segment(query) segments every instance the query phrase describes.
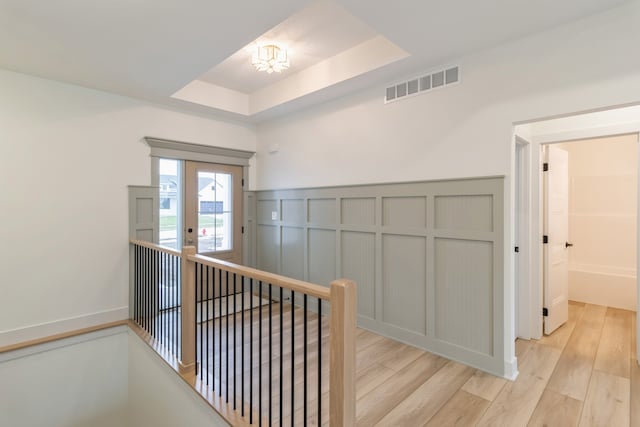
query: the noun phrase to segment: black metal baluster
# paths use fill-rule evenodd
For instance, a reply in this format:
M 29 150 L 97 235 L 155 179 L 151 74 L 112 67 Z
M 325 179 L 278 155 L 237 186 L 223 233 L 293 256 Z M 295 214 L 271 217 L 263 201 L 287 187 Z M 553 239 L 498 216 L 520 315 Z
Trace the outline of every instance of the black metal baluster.
M 269 383 L 268 381 L 269 389 L 269 427 L 271 427 L 272 423 L 272 393 L 273 389 L 272 384 L 272 340 L 273 336 L 272 323 L 272 286 L 270 283 L 268 286 L 269 300 Z
M 230 402 L 229 401 L 229 272 L 225 270 L 226 294 L 225 292 L 226 308 L 226 356 L 225 354 L 226 360 L 225 368 L 226 374 L 226 403 Z
M 223 322 L 222 313 L 222 298 L 223 294 L 222 283 L 222 271 L 223 270 L 219 269 L 219 315 L 218 319 L 219 331 L 219 388 L 219 396 L 222 397 L 222 382 L 221 384 L 222 378 L 222 320 Z
M 173 356 L 176 354 L 172 352 L 171 343 L 171 313 L 169 310 L 171 303 L 171 294 L 169 294 L 170 284 L 173 279 L 173 271 L 172 273 L 173 265 L 173 254 L 167 254 L 165 262 L 166 264 L 166 274 L 167 278 L 164 287 L 164 306 L 165 328 L 165 336 L 167 343 L 167 347 Z
M 160 299 L 161 270 L 161 257 L 162 253 L 160 251 L 156 251 L 156 274 L 155 295 L 154 303 L 156 304 L 155 317 L 156 336 L 156 340 L 161 344 L 161 336 Z
M 303 365 L 304 366 L 303 379 L 304 379 L 303 384 L 304 389 L 303 392 L 303 408 L 304 419 L 303 423 L 305 427 L 307 424 L 307 412 L 308 406 L 307 402 L 308 398 L 308 357 L 307 353 L 308 341 L 308 327 L 307 323 L 308 317 L 308 295 L 304 293 L 303 300 L 304 309 L 303 316 L 303 334 L 304 340 L 303 344 L 304 348 L 303 353 L 304 360 Z
M 253 418 L 252 403 L 253 405 L 253 279 L 251 278 L 249 283 L 250 285 L 250 335 L 249 340 L 250 344 L 250 348 L 249 352 L 250 356 L 249 365 L 250 369 L 249 380 L 250 384 L 249 393 L 249 398 L 250 402 L 249 409 L 250 424 L 252 424 Z
M 237 331 L 236 300 L 237 291 L 236 284 L 236 279 L 237 275 L 235 272 L 233 275 L 233 309 L 232 307 L 233 315 L 233 386 L 233 409 L 236 410 L 237 381 L 237 374 L 236 363 L 237 359 L 236 354 L 237 350 L 236 341 Z
M 147 300 L 147 313 L 146 317 L 147 323 L 147 331 L 151 337 L 153 337 L 152 318 L 152 304 L 153 272 L 153 250 L 149 248 L 148 253 L 148 265 L 149 263 L 148 272 Z
M 159 279 L 160 268 L 159 264 L 160 252 L 156 250 L 154 252 L 154 264 L 155 262 L 154 271 L 155 276 L 154 281 L 154 289 L 153 287 L 154 295 L 153 303 L 154 305 L 154 336 L 157 342 L 159 339 L 159 291 L 160 277 Z
M 244 400 L 244 377 L 244 366 L 245 344 L 245 291 L 245 277 L 241 275 L 241 414 L 244 418 L 245 413 Z
M 165 328 L 165 337 L 167 341 L 167 348 L 171 349 L 171 312 L 169 308 L 171 305 L 171 283 L 173 280 L 173 254 L 167 254 L 166 261 L 166 273 L 167 277 L 164 286 L 164 304 Z
M 196 370 L 200 367 L 200 378 L 202 381 L 202 376 L 203 368 L 202 370 L 203 362 L 202 354 L 203 348 L 203 338 L 202 319 L 203 311 L 202 302 L 203 298 L 202 291 L 203 293 L 202 282 L 202 264 L 195 263 L 195 293 L 196 303 L 195 301 L 196 313 L 196 355 L 198 355 L 198 346 L 199 348 L 200 361 L 199 365 L 196 360 Z M 198 321 L 198 311 L 200 312 L 200 322 L 199 327 L 200 337 L 199 344 L 197 339 Z M 200 285 L 200 310 L 198 310 L 198 284 Z M 200 274 L 198 274 L 198 267 L 200 267 Z
M 145 297 L 145 293 L 147 288 L 147 248 L 142 248 L 142 289 L 140 290 L 141 308 L 142 316 L 140 319 L 140 325 L 142 329 L 146 330 L 145 320 L 144 317 L 146 312 L 147 300 Z
M 170 315 L 170 309 L 169 311 L 171 297 L 170 292 L 170 285 L 172 278 L 171 272 L 172 260 L 173 254 L 167 254 L 165 262 L 166 264 L 166 275 L 164 293 L 164 303 L 165 329 L 165 333 L 166 345 L 170 352 L 171 350 L 171 327 L 172 327 Z
M 195 368 L 196 380 L 198 373 L 198 338 L 198 292 L 198 263 L 194 263 L 194 274 L 195 278 L 194 283 L 194 308 L 195 306 L 194 315 L 194 321 L 193 326 L 194 324 L 195 352 L 196 364 Z M 187 286 L 191 286 L 188 283 Z
M 160 343 L 162 342 L 161 329 L 161 310 L 160 297 L 161 275 L 161 262 L 162 252 L 156 250 L 156 280 L 155 291 L 156 293 L 154 302 L 156 305 L 155 315 L 156 319 L 155 326 L 156 324 L 156 340 Z
M 294 305 L 295 297 L 295 292 L 291 290 L 291 426 L 294 427 L 295 425 L 295 378 L 294 374 L 295 370 L 295 303 Z
M 156 285 L 156 296 L 155 303 L 157 304 L 156 315 L 156 338 L 161 345 L 162 341 L 161 305 L 160 301 L 161 295 L 161 284 L 162 276 L 161 263 L 163 253 L 158 251 L 157 250 L 156 257 L 157 264 L 156 269 L 157 278 Z
M 206 312 L 205 321 L 205 340 L 206 344 L 205 349 L 204 356 L 206 360 L 207 366 L 206 384 L 208 385 L 209 383 L 208 379 L 209 375 L 209 364 L 208 366 L 209 360 L 208 353 L 209 347 L 209 329 L 208 325 L 209 317 L 209 271 L 210 267 L 206 265 L 206 277 L 205 284 L 206 288 L 205 295 L 206 296 L 205 301 Z
M 148 332 L 147 318 L 148 312 L 148 303 L 147 292 L 149 284 L 149 271 L 148 254 L 149 248 L 143 248 L 144 256 L 144 271 L 143 269 L 144 274 L 143 295 L 143 324 L 142 326 L 145 331 Z
M 156 299 L 157 277 L 157 251 L 152 249 L 152 270 L 151 297 L 151 319 L 150 324 L 152 337 L 156 340 L 157 330 L 157 326 Z
M 171 262 L 172 254 L 166 254 L 165 259 L 163 264 L 163 268 L 164 280 L 163 279 L 164 286 L 162 291 L 163 293 L 163 307 L 164 329 L 164 336 L 166 344 L 166 347 L 170 349 L 170 327 L 171 325 L 169 315 L 170 298 L 169 291 L 169 284 L 171 280 Z
M 214 266 L 212 271 L 211 269 L 211 291 L 214 295 L 211 295 L 211 317 L 212 315 L 211 324 L 211 389 L 215 391 L 216 387 L 216 319 L 216 305 L 215 307 L 216 299 L 216 269 Z
M 148 272 L 147 297 L 147 312 L 146 316 L 147 326 L 147 331 L 151 337 L 153 333 L 152 324 L 152 298 L 153 276 L 153 252 L 150 248 L 148 251 L 148 265 L 149 263 Z
M 322 398 L 322 388 L 321 384 L 322 376 L 322 299 L 318 297 L 318 367 L 317 371 L 318 379 L 318 390 L 317 425 L 320 426 L 322 425 L 321 420 Z
M 160 278 L 158 281 L 158 322 L 159 328 L 158 337 L 161 344 L 164 344 L 164 317 L 162 314 L 162 304 L 163 298 L 162 285 L 164 282 L 165 273 L 164 275 L 164 259 L 165 253 L 160 251 Z
M 259 426 L 263 425 L 262 424 L 262 310 L 263 312 L 262 303 L 262 295 L 263 291 L 262 286 L 262 281 L 259 281 L 259 296 L 260 300 L 259 307 L 259 330 L 258 334 L 259 338 L 259 391 L 259 414 L 258 412 L 259 420 Z
M 177 357 L 177 348 L 176 344 L 177 338 L 177 325 L 175 319 L 177 312 L 177 301 L 171 298 L 172 294 L 169 289 L 170 301 L 173 301 L 173 304 L 170 304 L 171 309 L 167 312 L 169 313 L 170 335 L 172 338 L 173 355 Z M 171 275 L 171 279 L 173 287 L 173 296 L 175 299 L 176 290 L 177 286 L 176 277 L 175 263 L 176 257 L 172 256 L 170 260 Z
M 138 278 L 139 272 L 139 263 L 138 250 L 138 246 L 134 244 L 134 317 L 133 317 L 137 324 L 138 321 L 138 296 L 139 276 Z
M 283 385 L 284 379 L 283 364 L 284 360 L 283 353 L 284 330 L 283 329 L 283 305 L 284 301 L 283 294 L 283 289 L 281 286 L 279 289 L 279 302 L 280 300 L 279 309 L 279 328 L 280 332 L 279 349 L 280 356 L 279 363 L 280 374 L 279 389 L 279 414 L 280 424 L 282 424 L 283 416 Z
M 179 278 L 179 274 L 177 266 L 179 259 L 178 257 L 174 257 L 174 299 L 174 308 L 173 312 L 174 320 L 174 347 L 176 356 L 179 358 L 179 353 L 181 349 L 181 346 L 179 342 L 179 337 L 178 333 L 179 327 L 178 322 L 180 318 L 178 314 L 178 305 Z
M 140 322 L 141 314 L 141 297 L 142 279 L 141 281 L 142 275 L 142 264 L 141 247 L 136 244 L 136 270 L 137 268 L 136 275 L 137 280 L 136 293 L 136 310 L 137 312 L 136 321 L 140 326 L 141 320 Z

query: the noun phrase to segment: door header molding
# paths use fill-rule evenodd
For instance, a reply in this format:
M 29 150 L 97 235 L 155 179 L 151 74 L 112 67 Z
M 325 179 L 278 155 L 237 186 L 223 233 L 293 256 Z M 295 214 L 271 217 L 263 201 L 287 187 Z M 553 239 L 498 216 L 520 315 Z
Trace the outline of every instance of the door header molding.
M 150 155 L 154 157 L 169 158 L 181 160 L 186 160 L 225 164 L 244 166 L 248 166 L 250 158 L 254 156 L 255 152 L 222 147 L 212 146 L 159 138 L 146 136 L 144 140 L 151 147 Z

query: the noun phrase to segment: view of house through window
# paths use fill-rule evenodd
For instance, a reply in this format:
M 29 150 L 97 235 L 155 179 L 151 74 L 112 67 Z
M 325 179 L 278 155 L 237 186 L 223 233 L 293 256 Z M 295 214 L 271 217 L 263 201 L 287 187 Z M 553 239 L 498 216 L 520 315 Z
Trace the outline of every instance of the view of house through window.
M 182 188 L 180 166 L 180 161 L 171 159 L 160 159 L 159 164 L 160 207 L 159 216 L 160 227 L 159 234 L 159 241 L 160 245 L 169 247 L 180 250 L 179 238 L 182 220 L 181 201 L 181 194 Z
M 233 241 L 232 230 L 232 175 L 228 173 L 221 173 L 205 171 L 198 171 L 198 252 L 211 252 L 231 250 Z

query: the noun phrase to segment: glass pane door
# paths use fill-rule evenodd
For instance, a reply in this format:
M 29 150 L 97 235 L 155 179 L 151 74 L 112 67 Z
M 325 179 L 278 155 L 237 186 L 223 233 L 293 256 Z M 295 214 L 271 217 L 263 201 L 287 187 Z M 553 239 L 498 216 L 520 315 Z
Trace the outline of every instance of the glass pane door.
M 185 214 L 184 243 L 188 246 L 196 246 L 198 253 L 240 264 L 242 260 L 242 238 L 241 234 L 242 218 L 242 167 L 235 166 L 186 161 L 185 166 Z
M 233 185 L 232 174 L 203 171 L 198 171 L 198 253 L 207 253 L 233 250 L 233 219 L 232 215 L 233 197 Z

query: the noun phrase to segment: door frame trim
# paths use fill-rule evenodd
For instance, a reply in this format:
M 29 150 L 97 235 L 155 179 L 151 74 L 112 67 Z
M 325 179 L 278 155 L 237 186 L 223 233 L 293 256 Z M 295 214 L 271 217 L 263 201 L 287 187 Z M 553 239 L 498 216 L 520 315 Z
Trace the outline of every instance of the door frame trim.
M 191 161 L 242 166 L 242 175 L 244 182 L 242 193 L 243 202 L 242 223 L 246 231 L 251 231 L 249 220 L 253 218 L 251 212 L 243 206 L 249 206 L 248 199 L 253 192 L 249 190 L 249 180 L 251 175 L 249 171 L 251 160 L 255 155 L 255 151 L 243 150 L 217 146 L 212 146 L 148 136 L 142 137 L 150 148 L 151 166 L 151 186 L 159 186 L 159 162 L 160 158 L 179 160 L 183 163 L 181 170 L 183 183 L 184 181 L 184 161 Z M 242 237 L 243 252 L 242 256 L 243 264 L 250 265 L 255 256 L 249 250 L 250 242 L 250 232 L 245 232 Z M 180 209 L 184 210 L 184 200 Z
M 241 150 L 216 146 L 212 146 L 146 136 L 144 139 L 151 149 L 149 154 L 154 157 L 212 163 L 243 166 L 249 166 L 249 160 L 255 155 L 254 151 Z
M 579 129 L 568 132 L 560 132 L 532 137 L 530 142 L 531 152 L 529 180 L 530 199 L 531 203 L 522 220 L 530 224 L 531 229 L 530 254 L 530 281 L 518 283 L 519 291 L 528 293 L 530 297 L 529 304 L 532 322 L 530 326 L 531 338 L 539 340 L 542 336 L 542 293 L 543 289 L 542 260 L 542 187 L 542 162 L 541 150 L 544 145 L 586 139 L 603 138 L 628 134 L 636 134 L 640 145 L 640 122 L 635 122 L 618 125 Z M 637 207 L 637 228 L 636 245 L 638 249 L 637 263 L 640 268 L 640 202 Z M 640 365 L 640 314 L 636 318 L 637 327 L 637 361 Z M 640 274 L 637 274 L 636 285 L 638 292 L 637 309 L 636 313 L 640 313 Z M 638 176 L 638 196 L 640 201 L 640 172 Z M 523 139 L 515 136 L 513 146 L 515 151 L 518 139 Z M 514 162 L 511 172 L 515 174 L 518 170 Z M 637 161 L 640 170 L 640 148 Z M 513 203 L 515 213 L 515 199 Z
M 532 228 L 529 219 L 528 213 L 531 208 L 531 193 L 530 189 L 531 171 L 531 143 L 523 138 L 516 135 L 514 164 L 517 178 L 514 183 L 515 188 L 514 201 L 514 216 L 519 216 L 519 220 L 514 221 L 514 246 L 518 246 L 519 250 L 517 254 L 513 253 L 514 261 L 514 266 L 517 265 L 518 276 L 515 276 L 516 269 L 514 268 L 514 276 L 517 313 L 515 320 L 514 338 L 521 337 L 525 339 L 530 339 L 532 335 L 531 327 L 536 318 L 531 308 L 532 297 L 531 293 L 532 287 L 527 285 L 531 282 L 531 249 L 530 244 Z

